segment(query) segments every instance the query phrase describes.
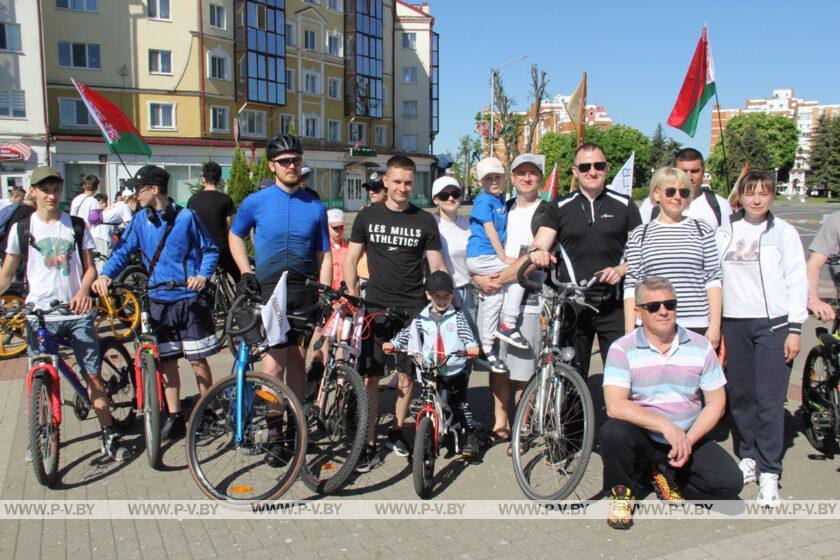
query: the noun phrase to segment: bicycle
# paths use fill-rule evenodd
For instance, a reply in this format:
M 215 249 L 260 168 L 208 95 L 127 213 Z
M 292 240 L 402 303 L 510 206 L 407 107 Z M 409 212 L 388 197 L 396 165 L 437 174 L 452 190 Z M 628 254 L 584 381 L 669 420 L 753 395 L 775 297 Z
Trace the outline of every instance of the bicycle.
M 223 333 L 226 320 L 235 298 L 235 286 L 229 275 L 221 268 L 217 267 L 212 278 L 209 291 L 213 298 L 213 315 L 215 327 L 217 332 Z
M 587 384 L 573 365 L 574 349 L 569 346 L 561 346 L 561 336 L 568 309 L 574 311 L 586 308 L 597 310 L 585 300 L 586 291 L 597 281 L 597 276 L 580 284 L 559 282 L 555 269 L 550 270 L 553 281 L 551 285 L 527 279 L 525 273 L 531 263 L 528 258 L 518 270 L 517 279 L 523 287 L 541 293 L 543 301 L 542 319 L 546 332 L 538 352 L 536 373 L 531 379 L 524 390 L 515 414 L 511 442 L 514 471 L 519 486 L 529 499 L 540 501 L 562 500 L 572 493 L 585 472 L 593 448 L 595 420 L 593 403 Z M 540 471 L 545 471 L 544 482 L 540 476 Z
M 69 313 L 69 306 L 55 301 L 48 310 L 35 309 L 30 305 L 5 314 L 8 319 L 14 314 L 19 316 L 30 315 L 36 318 L 35 336 L 38 345 L 37 352 L 29 360 L 30 365 L 26 380 L 28 400 L 28 423 L 29 445 L 36 478 L 41 485 L 50 486 L 57 480 L 60 450 L 61 405 L 65 404 L 73 407 L 75 415 L 81 420 L 85 419 L 92 407 L 86 384 L 64 360 L 59 353 L 59 347 L 71 347 L 70 342 L 47 331 L 45 316 L 54 313 Z M 135 396 L 130 372 L 131 357 L 122 344 L 112 338 L 106 338 L 100 342 L 102 365 L 101 377 L 110 403 L 114 430 L 124 431 L 132 425 L 135 419 L 133 404 Z M 75 394 L 74 401 L 62 401 L 59 372 L 69 383 Z
M 236 349 L 236 357 L 229 376 L 219 380 L 197 401 L 190 418 L 187 436 L 187 461 L 189 470 L 202 492 L 211 499 L 237 506 L 277 499 L 289 489 L 297 477 L 304 461 L 306 436 L 301 405 L 286 384 L 269 375 L 253 372 L 252 365 L 264 351 L 260 311 L 262 306 L 256 294 L 243 294 L 235 299 L 225 326 L 229 346 Z M 241 325 L 236 317 L 243 307 L 249 318 Z M 268 412 L 275 412 L 271 421 Z
M 11 358 L 21 355 L 27 348 L 26 326 L 24 316 L 15 312 L 25 307 L 25 298 L 21 295 L 10 291 L 0 296 L 0 312 L 3 316 L 0 320 L 0 358 Z

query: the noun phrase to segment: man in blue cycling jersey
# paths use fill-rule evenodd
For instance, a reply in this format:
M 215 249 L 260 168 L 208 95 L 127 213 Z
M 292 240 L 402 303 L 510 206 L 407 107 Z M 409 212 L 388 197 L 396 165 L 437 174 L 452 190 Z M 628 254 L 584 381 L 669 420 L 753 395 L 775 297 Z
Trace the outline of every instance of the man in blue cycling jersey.
M 186 285 L 172 289 L 158 287 L 150 291 L 149 315 L 151 326 L 157 336 L 165 396 L 169 412 L 160 431 L 163 439 L 182 437 L 186 430 L 180 402 L 180 380 L 177 363 L 179 357 L 188 359 L 195 373 L 200 394 L 204 394 L 213 382 L 207 358 L 219 351 L 220 343 L 216 336 L 209 296 L 203 291 L 216 266 L 219 256 L 219 250 L 194 212 L 176 205 L 168 196 L 169 173 L 157 166 L 145 165 L 135 175 L 136 194 L 140 205 L 146 210 L 136 213 L 93 286 L 94 290 L 101 295 L 107 294 L 109 284 L 131 263 L 131 255 L 139 249 L 152 287 L 167 282 L 178 282 Z

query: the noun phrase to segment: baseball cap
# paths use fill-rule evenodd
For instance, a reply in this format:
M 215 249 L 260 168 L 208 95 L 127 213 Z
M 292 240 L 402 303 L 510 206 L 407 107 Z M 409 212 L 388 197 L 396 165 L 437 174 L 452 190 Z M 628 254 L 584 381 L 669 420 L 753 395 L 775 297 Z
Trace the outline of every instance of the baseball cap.
M 477 179 L 480 181 L 487 175 L 492 173 L 505 174 L 504 168 L 500 160 L 494 157 L 488 157 L 479 161 L 476 168 Z
M 541 174 L 544 174 L 543 163 L 541 159 L 535 155 L 530 153 L 521 154 L 515 158 L 511 166 L 511 171 L 513 171 L 519 166 L 525 163 L 529 163 L 534 165 L 539 169 Z
M 304 166 L 301 170 L 300 174 L 301 178 L 311 174 L 312 173 L 312 169 L 308 166 Z
M 63 178 L 59 172 L 54 168 L 50 166 L 39 166 L 32 174 L 30 182 L 31 185 L 37 185 L 48 179 L 56 179 L 63 182 Z
M 425 288 L 426 292 L 433 294 L 438 291 L 444 291 L 448 293 L 454 293 L 454 283 L 451 276 L 446 271 L 434 271 L 427 278 Z
M 168 172 L 159 166 L 153 165 L 146 165 L 137 171 L 134 178 L 138 182 L 138 186 L 134 188 L 149 186 L 157 186 L 165 189 L 168 188 L 169 179 L 170 177 Z
M 432 189 L 432 197 L 435 197 L 447 187 L 453 187 L 462 190 L 458 182 L 455 178 L 451 176 L 446 175 L 441 177 L 440 177 L 434 181 Z
M 327 214 L 328 220 L 328 225 L 344 225 L 345 221 L 345 216 L 343 210 L 336 208 L 328 210 Z
M 131 189 L 133 188 L 125 188 L 122 192 L 121 190 L 120 196 L 124 197 L 130 197 L 135 195 L 134 190 Z M 126 187 L 132 186 L 134 185 L 129 185 L 128 181 L 126 181 L 125 184 Z

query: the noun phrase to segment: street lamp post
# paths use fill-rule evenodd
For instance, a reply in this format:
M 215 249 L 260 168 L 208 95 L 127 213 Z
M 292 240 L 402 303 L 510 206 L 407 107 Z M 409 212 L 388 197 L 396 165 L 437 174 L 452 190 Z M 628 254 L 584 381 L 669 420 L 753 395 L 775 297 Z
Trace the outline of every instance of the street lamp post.
M 490 113 L 490 126 L 488 131 L 487 146 L 488 156 L 492 155 L 493 149 L 494 117 L 495 93 L 495 86 L 500 70 L 527 58 L 528 54 L 525 54 L 500 66 L 491 69 L 491 94 L 490 99 L 491 101 L 489 109 Z

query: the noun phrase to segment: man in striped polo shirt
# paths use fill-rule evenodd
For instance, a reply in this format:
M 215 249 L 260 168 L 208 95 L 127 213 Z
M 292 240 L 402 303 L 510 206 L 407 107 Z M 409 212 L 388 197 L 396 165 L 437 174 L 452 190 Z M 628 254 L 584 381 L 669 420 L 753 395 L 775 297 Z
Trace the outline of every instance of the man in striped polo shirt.
M 743 476 L 735 460 L 722 448 L 706 436 L 722 417 L 725 409 L 725 377 L 713 348 L 707 339 L 676 325 L 676 301 L 674 288 L 667 279 L 653 275 L 637 285 L 635 295 L 635 312 L 643 325 L 619 339 L 610 347 L 605 367 L 603 383 L 605 402 L 609 418 L 600 431 L 600 447 L 604 470 L 604 489 L 612 495 L 608 522 L 611 527 L 626 529 L 632 525 L 632 511 L 635 498 L 644 494 L 645 484 L 635 474 L 637 465 L 646 465 L 644 474 L 652 473 L 653 487 L 660 499 L 678 503 L 684 496 L 693 499 L 735 499 L 743 487 Z

